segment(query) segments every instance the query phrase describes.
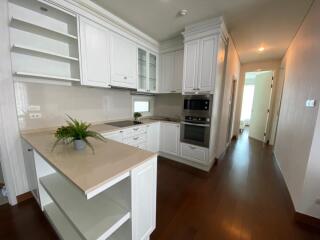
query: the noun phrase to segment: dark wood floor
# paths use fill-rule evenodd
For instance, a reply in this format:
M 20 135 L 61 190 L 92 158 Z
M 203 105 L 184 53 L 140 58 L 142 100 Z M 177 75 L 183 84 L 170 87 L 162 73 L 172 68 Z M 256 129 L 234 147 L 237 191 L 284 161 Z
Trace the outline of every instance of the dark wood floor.
M 296 224 L 293 220 L 293 209 L 288 194 L 281 176 L 272 158 L 272 151 L 270 147 L 264 147 L 260 142 L 248 139 L 245 133 L 238 141 L 233 143 L 222 161 L 208 173 L 203 172 L 165 159 L 159 159 L 158 174 L 157 219 L 157 227 L 150 240 L 226 240 L 249 240 L 269 240 L 320 239 L 320 233 L 305 226 Z M 15 207 L 9 207 L 9 205 L 0 206 L 0 239 L 30 239 L 34 240 L 41 239 L 57 239 L 56 235 L 34 200 L 29 200 Z

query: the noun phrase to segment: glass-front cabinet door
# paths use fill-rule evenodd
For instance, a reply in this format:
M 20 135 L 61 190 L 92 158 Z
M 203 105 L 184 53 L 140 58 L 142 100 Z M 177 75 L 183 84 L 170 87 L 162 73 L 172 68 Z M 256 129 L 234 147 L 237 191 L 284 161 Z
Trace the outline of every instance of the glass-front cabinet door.
M 156 92 L 157 88 L 157 58 L 155 54 L 149 53 L 149 87 L 148 89 L 152 92 Z
M 147 52 L 144 50 L 139 48 L 138 51 L 138 89 L 142 91 L 148 90 L 147 89 Z
M 157 76 L 158 60 L 157 55 L 154 54 L 146 51 L 146 50 L 139 48 L 138 51 L 138 91 L 143 92 L 153 92 L 153 93 L 157 92 Z

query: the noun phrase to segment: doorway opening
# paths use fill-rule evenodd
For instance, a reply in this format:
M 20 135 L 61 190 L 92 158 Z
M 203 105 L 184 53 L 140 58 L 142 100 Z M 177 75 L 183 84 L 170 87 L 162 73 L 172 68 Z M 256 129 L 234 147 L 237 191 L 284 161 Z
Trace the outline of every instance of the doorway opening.
M 8 203 L 7 191 L 4 180 L 1 164 L 0 165 L 0 206 L 4 204 Z
M 256 72 L 245 72 L 245 81 L 243 93 L 241 112 L 240 123 L 240 132 L 247 131 L 249 137 L 260 141 L 268 144 L 267 132 L 269 128 L 269 120 L 271 101 L 272 94 L 273 76 L 273 71 L 260 71 Z

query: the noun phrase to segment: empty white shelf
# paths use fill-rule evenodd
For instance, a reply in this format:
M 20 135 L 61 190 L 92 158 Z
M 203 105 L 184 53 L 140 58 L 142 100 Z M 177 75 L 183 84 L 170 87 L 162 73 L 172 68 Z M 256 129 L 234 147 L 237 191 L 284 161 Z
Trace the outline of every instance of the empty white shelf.
M 85 194 L 78 189 L 73 184 L 57 173 L 56 173 L 40 178 L 40 182 L 52 199 L 83 238 L 91 240 L 92 239 L 106 239 L 110 236 L 123 224 L 130 218 L 130 210 L 122 204 L 124 193 L 129 191 L 130 187 L 129 181 L 125 180 L 113 187 L 119 187 L 114 191 L 107 190 L 89 200 L 86 199 Z
M 39 24 L 28 21 L 21 18 L 15 17 L 17 16 L 12 16 L 11 19 L 12 22 L 16 21 L 21 23 L 24 24 L 32 26 L 44 30 L 67 37 L 73 39 L 77 39 L 77 36 L 76 36 L 66 33 L 52 29 L 50 29 L 46 27 Z
M 13 48 L 21 49 L 26 51 L 30 51 L 43 54 L 52 56 L 65 59 L 74 61 L 78 61 L 79 59 L 77 58 L 64 55 L 55 53 L 53 52 L 44 50 L 31 47 L 18 44 L 13 44 L 12 47 Z
M 53 225 L 57 233 L 61 239 L 66 240 L 78 240 L 82 239 L 81 237 L 71 224 L 54 203 L 50 203 L 44 207 L 44 211 L 51 224 Z
M 26 72 L 15 72 L 15 75 L 25 77 L 29 77 L 44 78 L 57 80 L 61 80 L 74 81 L 79 82 L 80 80 L 81 79 L 75 78 L 65 77 L 61 76 L 57 76 L 51 75 L 41 74 Z

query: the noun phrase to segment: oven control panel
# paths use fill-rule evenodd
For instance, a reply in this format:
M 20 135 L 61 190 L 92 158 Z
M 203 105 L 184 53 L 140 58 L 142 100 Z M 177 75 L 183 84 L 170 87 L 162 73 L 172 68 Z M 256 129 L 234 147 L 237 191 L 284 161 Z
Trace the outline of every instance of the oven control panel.
M 210 122 L 210 118 L 203 117 L 189 116 L 185 116 L 185 119 L 184 120 L 188 122 L 197 122 L 206 123 Z

